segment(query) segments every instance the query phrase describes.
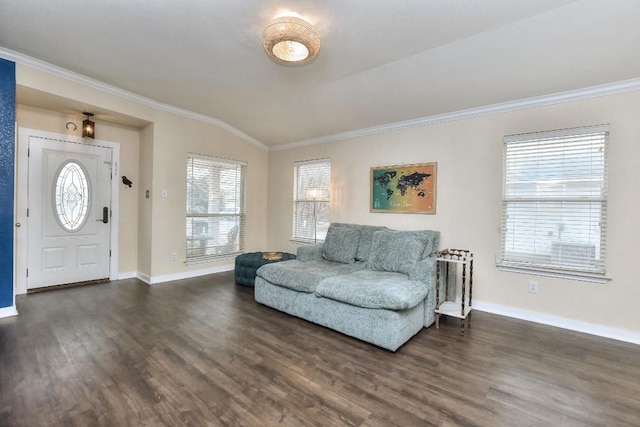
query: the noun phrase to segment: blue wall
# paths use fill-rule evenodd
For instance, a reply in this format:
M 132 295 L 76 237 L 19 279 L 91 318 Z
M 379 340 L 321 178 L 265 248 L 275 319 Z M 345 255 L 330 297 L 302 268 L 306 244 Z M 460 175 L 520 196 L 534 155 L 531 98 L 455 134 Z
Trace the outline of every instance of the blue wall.
M 0 253 L 3 253 L 0 257 L 0 308 L 13 306 L 13 267 L 14 245 L 13 237 L 14 233 L 14 172 L 15 150 L 15 92 L 16 88 L 15 71 L 15 63 L 0 58 Z

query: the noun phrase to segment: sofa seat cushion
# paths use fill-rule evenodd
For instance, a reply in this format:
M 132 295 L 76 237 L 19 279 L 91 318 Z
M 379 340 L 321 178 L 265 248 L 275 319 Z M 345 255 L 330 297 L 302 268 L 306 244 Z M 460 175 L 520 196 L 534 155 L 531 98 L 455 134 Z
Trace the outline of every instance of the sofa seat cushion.
M 376 309 L 403 310 L 410 309 L 424 300 L 428 293 L 428 288 L 426 284 L 420 281 L 410 280 L 408 276 L 402 273 L 374 271 L 369 269 L 364 269 L 346 275 L 336 276 L 322 280 L 315 290 L 316 295 L 360 307 Z
M 365 267 L 365 263 L 359 262 L 348 264 L 339 263 L 323 260 L 317 260 L 304 262 L 296 260 L 282 262 L 264 265 L 257 270 L 257 276 L 261 277 L 274 285 L 285 287 L 294 290 L 302 292 L 312 293 L 322 280 L 338 275 L 343 275 L 351 273 Z

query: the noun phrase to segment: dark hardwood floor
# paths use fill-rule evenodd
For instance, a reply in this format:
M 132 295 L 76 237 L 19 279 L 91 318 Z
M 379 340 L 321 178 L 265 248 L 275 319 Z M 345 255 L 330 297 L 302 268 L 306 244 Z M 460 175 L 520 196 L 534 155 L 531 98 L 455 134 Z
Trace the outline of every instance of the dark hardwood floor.
M 139 425 L 196 426 L 305 426 L 427 426 L 432 425 L 529 426 L 640 425 L 640 346 L 628 344 L 474 311 L 472 329 L 460 337 L 458 321 L 443 321 L 440 329 L 426 328 L 394 354 L 253 302 L 253 289 L 234 285 L 232 272 L 152 286 L 132 280 L 60 290 L 18 297 L 19 317 L 0 319 L 0 426 L 135 426 Z

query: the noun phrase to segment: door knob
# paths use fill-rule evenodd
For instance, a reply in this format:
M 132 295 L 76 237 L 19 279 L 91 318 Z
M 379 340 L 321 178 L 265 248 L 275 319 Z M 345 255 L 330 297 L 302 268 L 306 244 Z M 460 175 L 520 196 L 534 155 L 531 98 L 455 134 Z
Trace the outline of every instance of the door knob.
M 21 223 L 19 222 L 18 222 L 14 225 L 18 228 L 21 227 Z

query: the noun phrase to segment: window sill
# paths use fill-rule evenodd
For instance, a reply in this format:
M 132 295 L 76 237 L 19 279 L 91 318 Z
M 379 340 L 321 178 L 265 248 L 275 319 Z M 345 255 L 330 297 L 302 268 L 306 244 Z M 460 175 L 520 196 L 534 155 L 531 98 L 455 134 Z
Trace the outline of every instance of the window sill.
M 306 245 L 322 244 L 325 240 L 316 240 L 318 241 L 310 240 L 294 239 L 290 239 L 290 243 L 301 246 Z
M 583 281 L 594 283 L 606 283 L 613 279 L 600 274 L 565 270 L 556 270 L 546 269 L 539 267 L 531 267 L 518 265 L 496 264 L 496 267 L 501 271 L 515 273 L 528 274 L 572 280 Z

